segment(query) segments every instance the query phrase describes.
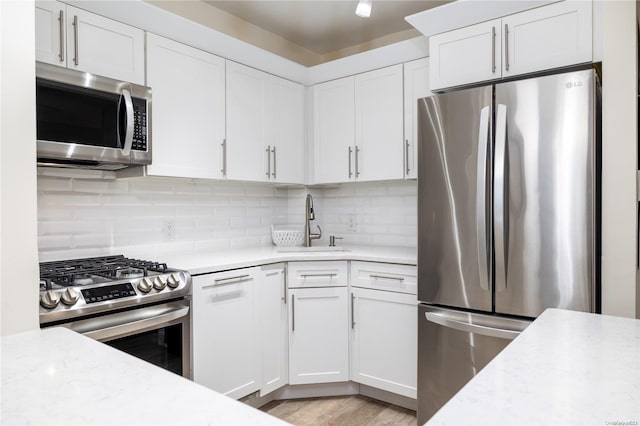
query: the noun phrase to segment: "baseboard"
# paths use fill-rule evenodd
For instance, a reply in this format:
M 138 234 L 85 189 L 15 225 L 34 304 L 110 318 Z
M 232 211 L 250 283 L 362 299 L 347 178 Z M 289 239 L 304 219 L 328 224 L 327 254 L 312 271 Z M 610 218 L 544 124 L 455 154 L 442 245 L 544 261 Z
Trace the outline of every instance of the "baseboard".
M 255 408 L 259 408 L 275 400 L 295 399 L 349 395 L 361 395 L 402 407 L 415 411 L 417 410 L 417 400 L 368 386 L 349 381 L 347 382 L 300 385 L 287 385 L 267 395 L 260 397 L 258 392 L 241 399 L 240 401 Z
M 376 388 L 360 384 L 360 394 L 368 397 L 402 407 L 415 411 L 417 411 L 417 400 L 412 398 L 386 391 L 382 390 Z

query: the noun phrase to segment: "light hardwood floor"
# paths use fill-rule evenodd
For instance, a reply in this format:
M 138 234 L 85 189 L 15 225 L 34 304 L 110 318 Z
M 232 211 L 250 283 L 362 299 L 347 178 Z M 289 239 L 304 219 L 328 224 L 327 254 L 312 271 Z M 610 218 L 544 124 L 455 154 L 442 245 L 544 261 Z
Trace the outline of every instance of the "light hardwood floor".
M 345 426 L 402 425 L 416 425 L 416 412 L 407 409 L 359 395 L 332 397 L 274 401 L 260 408 L 270 414 L 296 426 L 317 425 Z

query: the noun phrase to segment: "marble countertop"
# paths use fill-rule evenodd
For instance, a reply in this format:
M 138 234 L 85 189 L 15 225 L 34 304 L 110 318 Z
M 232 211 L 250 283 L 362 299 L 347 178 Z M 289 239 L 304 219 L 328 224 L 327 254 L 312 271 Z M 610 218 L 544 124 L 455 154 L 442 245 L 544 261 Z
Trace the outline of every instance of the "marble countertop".
M 345 246 L 346 251 L 317 251 L 281 252 L 283 248 L 271 247 L 264 247 L 211 252 L 194 255 L 166 255 L 164 261 L 173 268 L 188 270 L 193 275 L 209 273 L 221 271 L 280 262 L 300 261 L 335 260 L 353 260 L 392 263 L 413 265 L 417 265 L 417 250 L 413 248 L 364 246 Z M 314 249 L 324 250 L 328 247 L 315 247 Z
M 426 425 L 464 425 L 468 424 L 505 425 L 640 425 L 640 320 L 553 309 L 548 309 L 433 416 Z
M 276 418 L 125 353 L 66 329 L 56 327 L 2 337 L 1 342 L 1 403 L 0 425 L 199 425 L 213 424 L 236 425 L 283 425 L 288 424 Z

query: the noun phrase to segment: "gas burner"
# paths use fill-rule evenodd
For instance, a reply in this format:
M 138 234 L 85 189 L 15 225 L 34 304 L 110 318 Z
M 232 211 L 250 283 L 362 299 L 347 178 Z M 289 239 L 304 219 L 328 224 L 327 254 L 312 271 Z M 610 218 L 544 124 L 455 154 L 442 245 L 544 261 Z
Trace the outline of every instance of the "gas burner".
M 116 278 L 140 278 L 146 276 L 145 271 L 144 269 L 132 268 L 128 268 L 124 269 L 120 269 L 116 270 L 115 275 Z
M 73 285 L 79 285 L 79 286 L 92 284 L 96 282 L 95 281 L 94 277 L 88 274 L 80 274 L 78 275 L 74 275 L 72 281 Z

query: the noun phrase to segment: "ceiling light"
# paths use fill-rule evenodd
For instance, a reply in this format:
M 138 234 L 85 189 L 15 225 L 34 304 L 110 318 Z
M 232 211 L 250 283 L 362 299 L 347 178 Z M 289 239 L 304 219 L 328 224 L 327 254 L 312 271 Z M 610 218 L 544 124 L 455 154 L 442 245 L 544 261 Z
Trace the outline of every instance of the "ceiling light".
M 356 8 L 355 14 L 360 17 L 366 18 L 370 17 L 372 6 L 372 0 L 360 0 Z

